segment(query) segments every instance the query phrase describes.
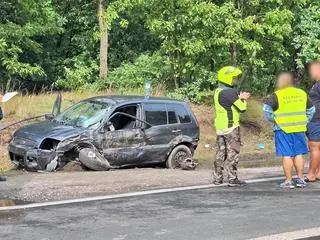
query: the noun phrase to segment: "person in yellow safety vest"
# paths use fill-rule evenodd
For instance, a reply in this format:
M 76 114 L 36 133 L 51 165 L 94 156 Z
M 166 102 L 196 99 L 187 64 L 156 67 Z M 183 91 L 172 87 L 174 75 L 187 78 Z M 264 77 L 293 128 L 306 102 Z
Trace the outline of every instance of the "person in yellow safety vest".
M 312 119 L 315 109 L 306 92 L 298 88 L 294 87 L 294 78 L 293 74 L 289 72 L 285 72 L 280 74 L 277 79 L 277 89 L 274 94 L 266 100 L 263 109 L 265 115 L 268 120 L 274 124 L 274 131 L 276 154 L 277 156 L 282 157 L 284 173 L 286 178 L 284 182 L 280 184 L 280 188 L 287 188 L 292 189 L 296 187 L 305 187 L 306 183 L 304 179 L 304 160 L 303 155 L 308 153 L 308 149 L 305 137 L 305 133 L 307 128 L 307 123 Z M 293 181 L 292 176 L 292 168 L 295 167 L 298 178 Z
M 216 158 L 213 164 L 213 182 L 215 185 L 219 185 L 223 183 L 223 168 L 228 173 L 229 186 L 237 186 L 245 184 L 245 182 L 238 179 L 237 172 L 237 167 L 239 160 L 240 147 L 241 143 L 240 132 L 240 114 L 246 111 L 247 107 L 247 103 L 246 100 L 250 98 L 251 94 L 246 92 L 240 93 L 234 87 L 236 80 L 243 72 L 237 67 L 227 66 L 218 71 L 218 76 L 219 85 L 215 92 L 214 96 L 215 118 L 215 125 L 217 137 L 216 142 Z

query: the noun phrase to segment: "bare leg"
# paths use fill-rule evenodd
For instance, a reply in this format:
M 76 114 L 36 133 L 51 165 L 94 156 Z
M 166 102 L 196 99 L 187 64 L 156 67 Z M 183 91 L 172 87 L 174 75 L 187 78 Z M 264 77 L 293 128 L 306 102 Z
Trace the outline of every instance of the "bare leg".
M 308 179 L 312 181 L 314 181 L 316 178 L 316 172 L 319 167 L 320 163 L 320 142 L 317 142 L 309 141 L 310 157 L 309 169 L 308 174 Z
M 292 175 L 293 161 L 291 157 L 283 157 L 283 168 L 285 176 L 287 181 L 292 181 Z
M 319 180 L 320 178 L 320 164 L 316 172 L 316 179 Z
M 316 179 L 320 179 L 320 161 L 319 159 L 319 164 L 317 169 L 316 172 Z M 320 142 L 319 144 L 319 153 L 320 151 Z
M 304 175 L 304 159 L 302 155 L 299 155 L 295 157 L 293 161 L 294 165 L 297 175 L 300 179 L 303 179 Z

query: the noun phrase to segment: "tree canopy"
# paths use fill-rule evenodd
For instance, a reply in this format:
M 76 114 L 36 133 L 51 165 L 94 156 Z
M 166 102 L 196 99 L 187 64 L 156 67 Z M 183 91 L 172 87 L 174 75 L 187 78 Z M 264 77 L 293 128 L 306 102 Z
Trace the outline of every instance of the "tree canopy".
M 212 89 L 216 86 L 216 71 L 224 65 L 234 65 L 239 67 L 245 72 L 241 81 L 242 86 L 257 94 L 264 95 L 273 90 L 275 74 L 280 71 L 293 71 L 301 84 L 307 85 L 305 70 L 308 63 L 320 58 L 320 2 L 316 0 L 152 0 L 70 0 L 66 1 L 50 0 L 5 0 L 0 3 L 0 82 L 2 90 L 7 87 L 34 90 L 47 88 L 71 90 L 142 87 L 145 80 L 149 79 L 165 88 L 175 96 L 186 97 L 199 102 Z

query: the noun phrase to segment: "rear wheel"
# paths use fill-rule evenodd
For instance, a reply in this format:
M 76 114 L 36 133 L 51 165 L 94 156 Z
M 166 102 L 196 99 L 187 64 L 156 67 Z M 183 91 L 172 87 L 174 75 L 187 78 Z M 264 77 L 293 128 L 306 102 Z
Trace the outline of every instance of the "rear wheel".
M 166 162 L 166 164 L 167 168 L 174 169 L 181 168 L 181 163 L 185 160 L 189 158 L 192 158 L 192 153 L 190 149 L 190 148 L 185 145 L 179 145 L 175 147 L 170 154 Z

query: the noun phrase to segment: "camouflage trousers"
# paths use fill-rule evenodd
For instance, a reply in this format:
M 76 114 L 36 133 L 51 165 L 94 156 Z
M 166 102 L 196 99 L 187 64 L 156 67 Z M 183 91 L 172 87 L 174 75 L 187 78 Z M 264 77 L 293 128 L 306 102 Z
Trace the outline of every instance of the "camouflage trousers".
M 235 129 L 229 134 L 225 135 L 218 135 L 216 142 L 216 159 L 213 165 L 213 176 L 215 180 L 223 180 L 223 170 L 227 171 L 228 179 L 233 180 L 237 178 L 237 166 L 239 161 L 239 157 L 241 142 L 240 131 L 239 127 Z

